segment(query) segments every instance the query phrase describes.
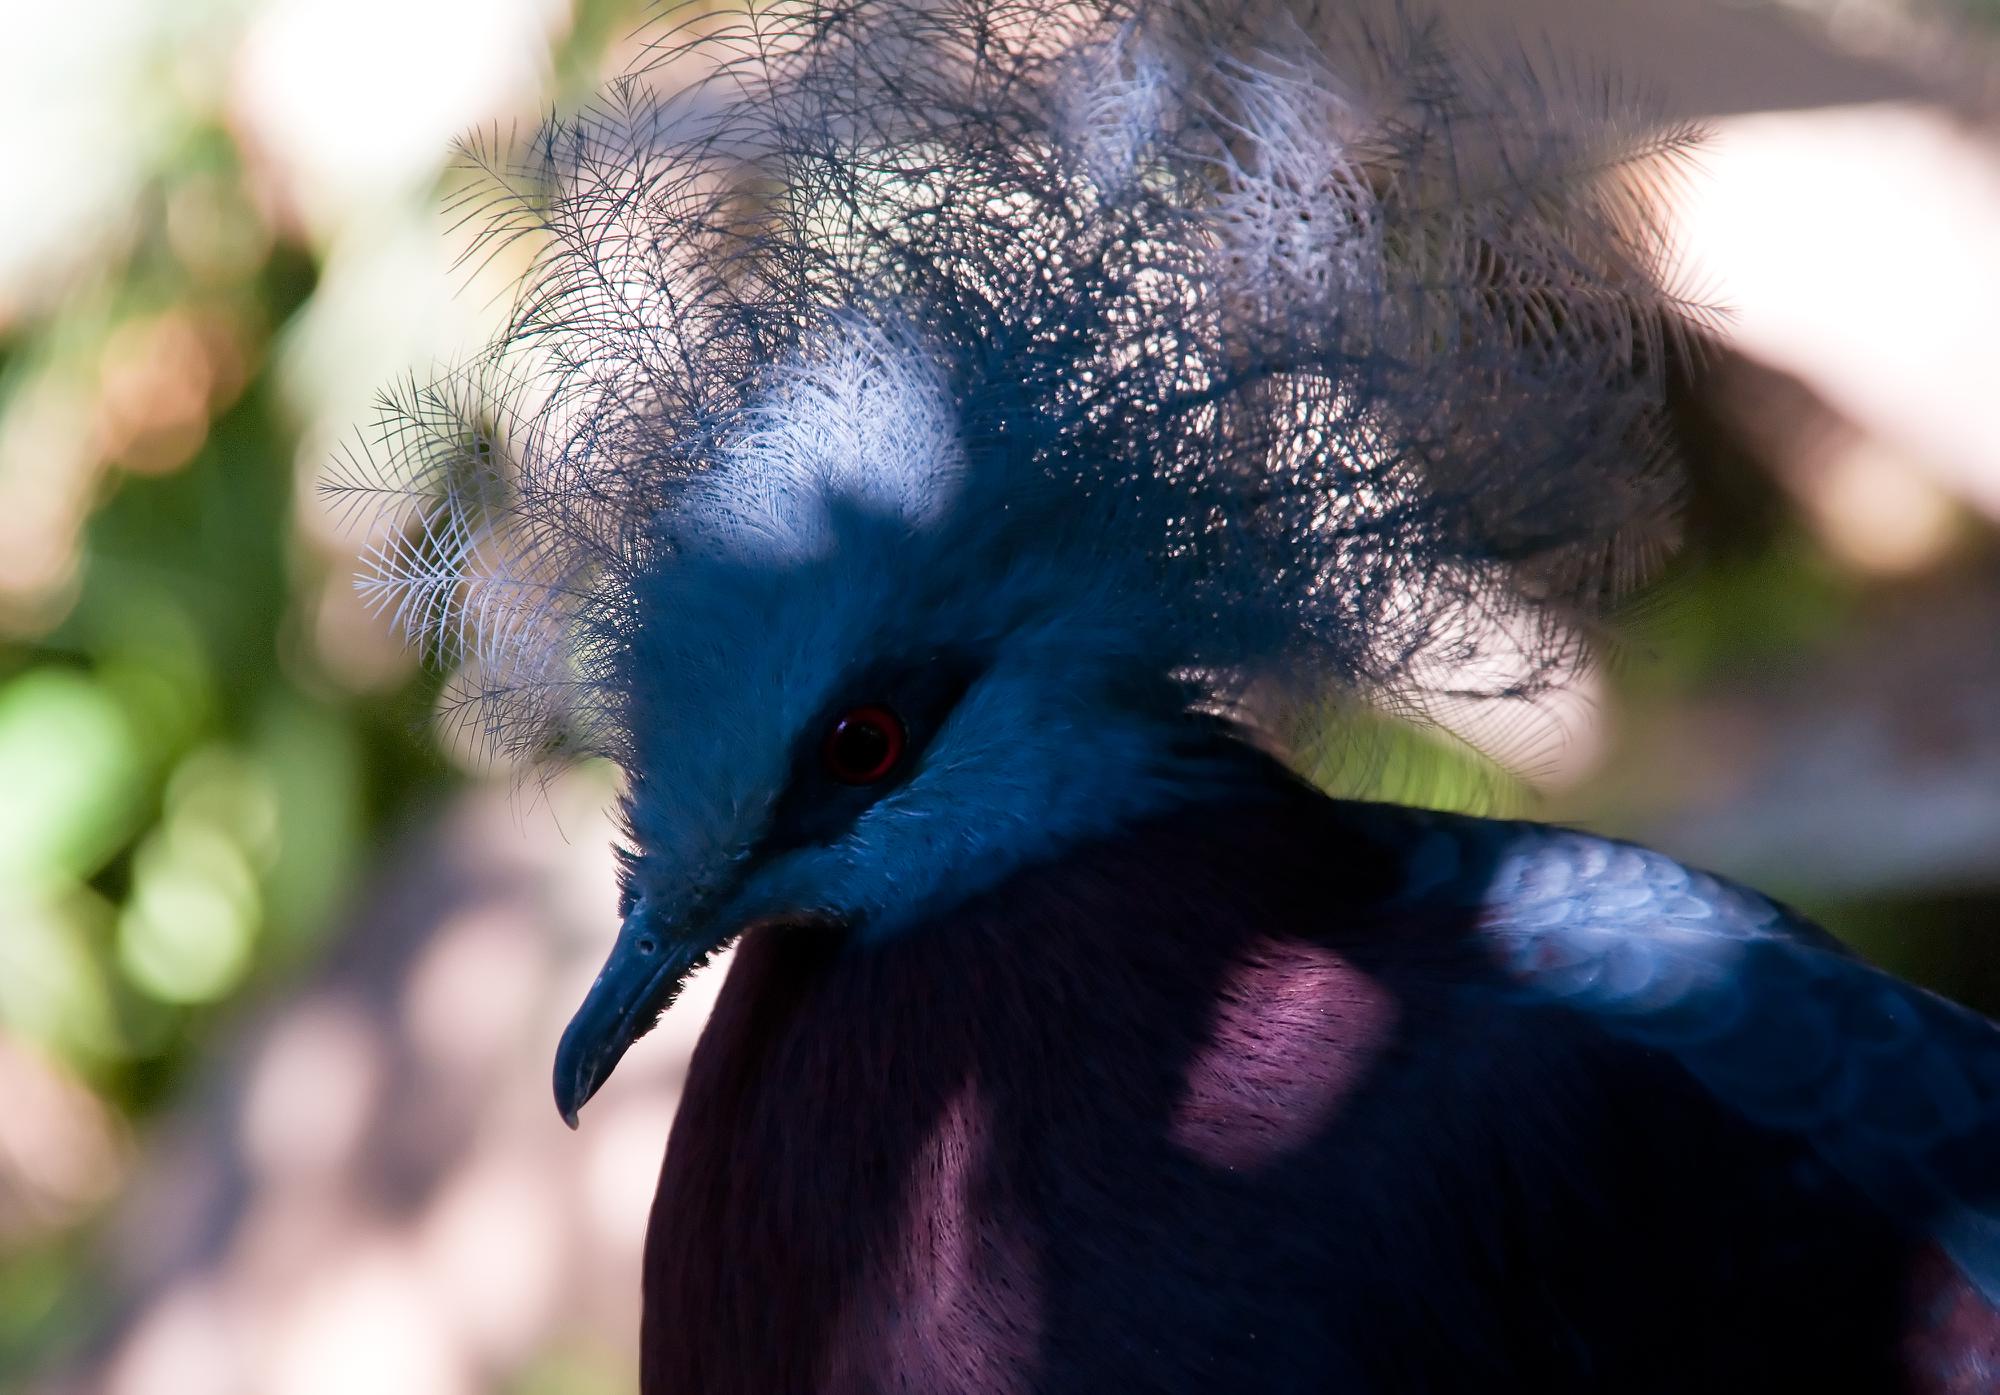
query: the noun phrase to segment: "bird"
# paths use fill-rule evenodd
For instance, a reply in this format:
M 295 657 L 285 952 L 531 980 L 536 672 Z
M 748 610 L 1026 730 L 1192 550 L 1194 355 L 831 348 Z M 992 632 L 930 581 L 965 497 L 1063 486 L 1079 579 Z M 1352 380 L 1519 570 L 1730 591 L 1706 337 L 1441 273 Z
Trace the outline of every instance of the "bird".
M 1666 381 L 1715 313 L 1679 284 L 1666 200 L 1701 138 L 1637 93 L 1537 49 L 1481 57 L 1405 6 L 1383 19 L 1227 0 L 798 0 L 675 14 L 627 79 L 523 143 L 474 141 L 464 214 L 527 267 L 504 333 L 474 360 L 396 389 L 326 488 L 371 521 L 361 593 L 454 674 L 442 710 L 528 770 L 596 756 L 621 771 L 620 926 L 556 1053 L 555 1102 L 569 1124 L 701 965 L 734 949 L 674 1119 L 644 1244 L 643 1392 L 1950 1392 L 2000 1390 L 2000 1029 L 1867 963 L 1778 901 L 1652 850 L 1574 829 L 1337 797 L 1312 782 L 1313 751 L 1372 712 L 1449 733 L 1456 713 L 1535 710 L 1616 642 L 1617 616 L 1676 549 L 1684 478 L 1664 416 Z

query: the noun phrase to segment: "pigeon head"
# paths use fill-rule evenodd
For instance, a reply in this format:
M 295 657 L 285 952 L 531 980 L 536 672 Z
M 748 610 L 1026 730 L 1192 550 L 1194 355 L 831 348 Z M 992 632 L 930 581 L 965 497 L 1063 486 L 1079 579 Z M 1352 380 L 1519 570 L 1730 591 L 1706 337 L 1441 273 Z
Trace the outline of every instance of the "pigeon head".
M 1229 733 L 1274 741 L 1337 695 L 1423 718 L 1441 696 L 1531 699 L 1583 661 L 1589 624 L 1670 542 L 1677 480 L 1661 442 L 1662 379 L 1690 309 L 1663 288 L 1654 183 L 1690 135 L 1530 70 L 1462 63 L 1422 25 L 1384 36 L 1198 3 L 858 3 L 772 7 L 668 41 L 602 104 L 485 163 L 495 239 L 527 238 L 534 258 L 507 334 L 478 364 L 391 398 L 378 439 L 332 486 L 386 504 L 363 588 L 419 642 L 457 665 L 455 711 L 515 756 L 603 755 L 624 771 L 624 918 L 608 962 L 558 1052 L 557 1101 L 570 1120 L 701 961 L 740 934 L 787 922 L 865 938 L 911 934 L 1002 877 L 1230 779 Z

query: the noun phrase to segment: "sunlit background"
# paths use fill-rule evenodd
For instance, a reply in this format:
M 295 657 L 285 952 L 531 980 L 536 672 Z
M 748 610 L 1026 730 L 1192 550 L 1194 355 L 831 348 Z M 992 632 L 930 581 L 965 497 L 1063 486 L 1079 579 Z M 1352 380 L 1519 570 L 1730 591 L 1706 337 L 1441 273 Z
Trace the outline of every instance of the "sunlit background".
M 444 216 L 453 139 L 578 102 L 636 51 L 634 0 L 0 0 L 0 946 L 0 1390 L 128 1395 L 452 1395 L 633 1390 L 639 1237 L 683 1064 L 709 994 L 702 985 L 622 1067 L 576 1136 L 561 1128 L 545 1089 L 552 1045 L 613 926 L 604 771 L 585 768 L 527 792 L 426 735 L 436 690 L 351 591 L 354 546 L 311 486 L 380 385 L 476 347 L 499 314 L 508 268 L 453 270 L 469 234 Z M 1877 958 L 1989 1010 L 2000 1010 L 2000 31 L 2000 0 L 1445 0 L 1472 37 L 1525 32 L 1605 60 L 1716 129 L 1679 209 L 1695 281 L 1732 312 L 1728 347 L 1681 396 L 1678 421 L 1698 465 L 1693 550 L 1524 762 L 1527 787 L 1509 791 L 1436 742 L 1408 736 L 1367 769 L 1376 789 L 1453 804 L 1487 799 L 1640 837 L 1794 899 Z

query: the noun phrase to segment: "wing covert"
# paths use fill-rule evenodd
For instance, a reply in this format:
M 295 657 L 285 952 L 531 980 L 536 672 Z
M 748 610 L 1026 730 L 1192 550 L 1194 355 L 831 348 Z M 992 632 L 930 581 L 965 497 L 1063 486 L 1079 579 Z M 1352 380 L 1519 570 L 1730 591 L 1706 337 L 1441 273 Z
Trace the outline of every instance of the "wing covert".
M 1427 816 L 1405 895 L 1478 907 L 1484 945 L 1512 994 L 1586 1013 L 1617 1037 L 1671 1053 L 1715 1098 L 1754 1123 L 1804 1136 L 1822 1158 L 1900 1223 L 1933 1237 L 1991 1302 L 2000 1307 L 2000 1029 L 1972 1012 L 1864 963 L 1823 930 L 1763 895 L 1634 845 L 1544 826 Z

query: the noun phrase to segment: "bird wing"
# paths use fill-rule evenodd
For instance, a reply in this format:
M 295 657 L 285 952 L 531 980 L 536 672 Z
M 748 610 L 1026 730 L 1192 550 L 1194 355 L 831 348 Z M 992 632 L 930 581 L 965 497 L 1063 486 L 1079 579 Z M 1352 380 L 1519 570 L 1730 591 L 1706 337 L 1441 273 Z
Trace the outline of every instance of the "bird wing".
M 1826 1161 L 1896 1220 L 1936 1241 L 1992 1305 L 2000 1308 L 2000 1026 L 1858 960 L 1826 932 L 1766 897 L 1638 846 L 1547 827 L 1436 818 L 1410 866 L 1433 895 L 1456 888 L 1481 909 L 1482 939 L 1510 991 L 1586 1013 L 1616 1036 L 1671 1054 L 1718 1100 L 1757 1124 L 1803 1136 Z

